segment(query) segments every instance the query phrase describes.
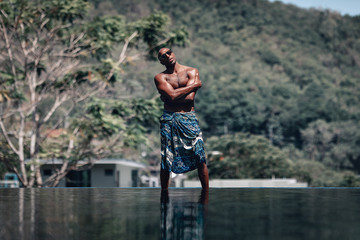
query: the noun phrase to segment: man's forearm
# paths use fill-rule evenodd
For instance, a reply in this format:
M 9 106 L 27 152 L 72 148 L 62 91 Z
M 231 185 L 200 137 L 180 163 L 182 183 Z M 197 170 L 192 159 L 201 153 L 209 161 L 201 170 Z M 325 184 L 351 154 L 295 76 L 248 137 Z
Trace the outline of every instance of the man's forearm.
M 194 92 L 201 87 L 201 83 L 196 82 L 196 83 L 190 85 L 185 87 L 174 89 L 175 90 L 171 92 L 173 93 L 170 93 L 168 97 L 169 97 L 171 101 L 176 101 L 183 98 L 188 97 L 186 96 L 193 92 Z
M 186 95 L 181 98 L 179 98 L 175 100 L 171 100 L 170 98 L 163 95 L 161 95 L 161 99 L 163 102 L 170 103 L 185 103 L 194 101 L 195 95 L 196 92 L 192 92 Z

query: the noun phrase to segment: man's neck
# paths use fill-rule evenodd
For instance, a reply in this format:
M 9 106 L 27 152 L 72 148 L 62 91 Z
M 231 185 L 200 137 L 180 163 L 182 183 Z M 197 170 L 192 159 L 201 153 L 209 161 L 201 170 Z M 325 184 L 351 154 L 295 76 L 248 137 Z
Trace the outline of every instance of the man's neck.
M 166 66 L 166 72 L 173 74 L 171 73 L 177 73 L 181 65 L 176 62 L 174 63 L 176 64 Z

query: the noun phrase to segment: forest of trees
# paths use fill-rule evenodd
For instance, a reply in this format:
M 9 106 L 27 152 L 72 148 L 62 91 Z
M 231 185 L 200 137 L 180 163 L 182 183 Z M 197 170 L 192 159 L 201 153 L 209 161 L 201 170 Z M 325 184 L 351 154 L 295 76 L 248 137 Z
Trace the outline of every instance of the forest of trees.
M 168 31 L 172 31 L 172 40 L 166 43 L 179 46 L 173 48 L 178 60 L 182 64 L 198 68 L 203 85 L 196 98 L 196 109 L 205 138 L 206 149 L 209 154 L 209 164 L 210 178 L 246 178 L 293 177 L 307 182 L 312 186 L 360 186 L 360 84 L 360 16 L 343 16 L 336 12 L 316 9 L 304 9 L 278 2 L 271 3 L 265 0 L 219 0 L 165 1 L 157 0 L 141 1 L 91 0 L 92 6 L 84 20 L 89 21 L 97 17 L 120 18 L 129 23 L 138 21 L 152 14 L 168 15 Z M 151 54 L 156 47 L 150 49 L 146 57 L 123 64 L 119 72 L 121 84 L 117 84 L 107 98 L 125 94 L 129 101 L 147 102 L 151 101 L 154 116 L 158 116 L 161 106 L 153 81 L 153 76 L 164 69 Z M 135 144 L 135 149 L 124 145 L 117 155 L 155 164 L 160 160 L 156 152 L 159 148 L 158 125 L 141 118 L 143 132 L 146 136 L 143 142 Z M 145 43 L 141 42 L 129 52 L 129 56 L 137 53 Z M 212 155 L 211 151 L 220 151 L 223 155 Z

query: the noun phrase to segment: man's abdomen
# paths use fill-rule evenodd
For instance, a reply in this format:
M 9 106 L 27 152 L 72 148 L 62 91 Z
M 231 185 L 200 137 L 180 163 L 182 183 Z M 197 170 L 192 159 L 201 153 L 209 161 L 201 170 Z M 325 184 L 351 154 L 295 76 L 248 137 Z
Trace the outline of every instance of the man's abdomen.
M 168 103 L 164 103 L 164 110 L 172 112 L 187 112 L 194 111 L 194 103 L 192 100 L 191 102 L 185 103 L 174 103 L 170 104 Z

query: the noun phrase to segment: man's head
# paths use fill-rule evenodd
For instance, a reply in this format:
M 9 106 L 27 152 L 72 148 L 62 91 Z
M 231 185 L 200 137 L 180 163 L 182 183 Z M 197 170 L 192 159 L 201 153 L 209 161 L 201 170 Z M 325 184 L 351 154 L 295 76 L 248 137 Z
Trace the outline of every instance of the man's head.
M 158 60 L 159 58 L 160 63 L 166 66 L 173 65 L 176 63 L 176 58 L 175 54 L 170 50 L 172 49 L 166 48 L 161 48 L 159 51 L 158 56 Z

